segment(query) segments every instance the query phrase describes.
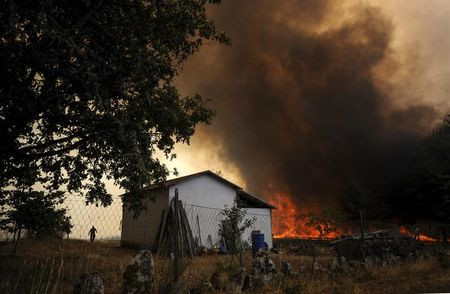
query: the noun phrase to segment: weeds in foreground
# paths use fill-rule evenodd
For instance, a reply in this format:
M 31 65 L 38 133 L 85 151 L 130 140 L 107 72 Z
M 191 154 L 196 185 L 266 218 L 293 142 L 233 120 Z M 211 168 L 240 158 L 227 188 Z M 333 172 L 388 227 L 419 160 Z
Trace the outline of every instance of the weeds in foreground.
M 100 242 L 92 244 L 75 240 L 63 241 L 54 242 L 44 241 L 29 243 L 25 242 L 15 257 L 2 253 L 11 251 L 0 248 L 0 293 L 38 293 L 42 294 L 71 293 L 74 285 L 82 273 L 98 272 L 105 286 L 105 293 L 118 293 L 122 287 L 122 275 L 128 262 L 136 255 L 137 251 L 118 247 L 118 244 Z M 404 263 L 398 265 L 378 267 L 374 266 L 371 270 L 355 269 L 345 273 L 309 275 L 311 257 L 286 254 L 272 255 L 278 270 L 282 261 L 289 261 L 297 274 L 280 279 L 279 283 L 264 285 L 256 289 L 252 289 L 249 293 L 379 293 L 450 292 L 450 269 L 445 266 L 445 257 L 436 256 L 424 260 Z M 228 256 L 211 255 L 193 258 L 170 264 L 168 260 L 155 257 L 157 291 L 161 290 L 166 293 L 176 292 L 180 289 L 204 289 L 203 285 L 206 280 L 213 285 L 205 293 L 221 293 L 228 281 L 232 280 L 239 272 L 237 265 L 230 265 Z M 331 259 L 321 255 L 316 260 L 322 268 L 327 266 Z M 251 270 L 251 259 L 249 256 L 244 265 L 248 274 Z

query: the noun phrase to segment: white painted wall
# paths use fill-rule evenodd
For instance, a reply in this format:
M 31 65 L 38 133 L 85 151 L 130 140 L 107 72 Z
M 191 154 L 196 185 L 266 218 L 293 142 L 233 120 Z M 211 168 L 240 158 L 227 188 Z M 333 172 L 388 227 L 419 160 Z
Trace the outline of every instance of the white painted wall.
M 209 248 L 208 235 L 210 235 L 213 244 L 218 244 L 220 240 L 218 233 L 219 227 L 223 217 L 219 212 L 225 208 L 225 205 L 232 206 L 236 193 L 235 189 L 207 174 L 201 176 L 195 177 L 174 185 L 169 188 L 169 202 L 175 195 L 175 189 L 178 189 L 178 196 L 185 206 L 192 232 L 195 238 L 201 238 L 201 245 Z
M 176 188 L 178 191 L 179 199 L 185 203 L 207 207 L 223 209 L 225 204 L 231 206 L 236 195 L 236 190 L 228 185 L 220 181 L 209 175 L 205 174 L 197 177 L 192 178 L 177 184 L 169 188 L 169 202 L 174 197 Z
M 194 238 L 201 238 L 201 244 L 209 248 L 208 235 L 210 235 L 213 244 L 218 244 L 220 240 L 218 233 L 219 225 L 224 218 L 220 213 L 226 206 L 232 206 L 236 195 L 236 190 L 228 185 L 207 174 L 201 176 L 195 177 L 169 187 L 169 202 L 175 195 L 175 189 L 178 189 L 178 194 L 179 198 L 184 204 Z M 249 218 L 255 216 L 256 220 L 252 227 L 245 232 L 243 238 L 251 244 L 251 231 L 258 230 L 265 234 L 265 239 L 269 246 L 272 247 L 272 235 L 270 209 L 266 208 L 251 208 L 247 210 Z
M 255 221 L 251 227 L 244 232 L 243 236 L 243 240 L 244 240 L 251 244 L 251 232 L 258 230 L 264 234 L 265 241 L 271 249 L 273 245 L 272 234 L 272 229 L 271 210 L 268 208 L 247 208 L 247 215 L 246 219 L 249 219 L 255 217 Z

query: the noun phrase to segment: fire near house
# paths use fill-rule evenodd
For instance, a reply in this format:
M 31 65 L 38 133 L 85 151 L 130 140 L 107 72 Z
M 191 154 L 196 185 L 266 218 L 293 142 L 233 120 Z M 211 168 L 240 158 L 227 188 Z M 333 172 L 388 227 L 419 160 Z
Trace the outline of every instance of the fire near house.
M 270 248 L 272 245 L 272 211 L 275 207 L 247 192 L 237 185 L 210 171 L 205 171 L 166 181 L 163 185 L 148 187 L 147 191 L 155 200 L 145 200 L 147 207 L 137 218 L 133 218 L 133 212 L 124 206 L 121 238 L 123 246 L 135 246 L 149 248 L 155 248 L 161 226 L 164 213 L 168 211 L 170 202 L 176 193 L 184 208 L 192 236 L 198 244 L 210 248 L 215 245 L 219 245 L 222 238 L 218 235 L 219 225 L 224 218 L 220 213 L 226 206 L 232 207 L 235 197 L 238 197 L 239 206 L 247 210 L 246 218 L 256 218 L 252 227 L 245 231 L 242 239 L 250 243 L 252 231 L 258 230 L 265 235 L 265 240 Z

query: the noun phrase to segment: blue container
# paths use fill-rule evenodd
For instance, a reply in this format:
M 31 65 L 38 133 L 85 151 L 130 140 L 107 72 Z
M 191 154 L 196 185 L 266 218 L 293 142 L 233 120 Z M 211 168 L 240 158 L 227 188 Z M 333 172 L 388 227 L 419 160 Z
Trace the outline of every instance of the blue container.
M 264 235 L 263 233 L 252 233 L 252 254 L 254 258 L 257 252 L 260 248 L 265 248 L 265 244 Z

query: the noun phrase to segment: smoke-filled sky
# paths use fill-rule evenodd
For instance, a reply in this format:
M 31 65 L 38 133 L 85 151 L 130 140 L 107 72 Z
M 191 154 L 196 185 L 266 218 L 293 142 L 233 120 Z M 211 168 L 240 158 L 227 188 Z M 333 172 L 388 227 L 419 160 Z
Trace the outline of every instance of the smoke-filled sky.
M 219 29 L 224 30 L 232 39 L 231 47 L 208 44 L 185 64 L 178 82 L 182 94 L 191 95 L 196 92 L 211 100 L 211 105 L 218 113 L 211 126 L 199 127 L 189 146 L 179 145 L 176 151 L 178 159 L 169 163 L 170 168 L 176 166 L 182 175 L 206 169 L 219 170 L 229 179 L 264 197 L 270 197 L 270 193 L 279 192 L 294 196 L 299 202 L 315 204 L 319 201 L 333 201 L 345 190 L 349 179 L 357 179 L 380 190 L 405 173 L 405 163 L 420 138 L 438 122 L 444 112 L 449 111 L 450 79 L 450 0 L 380 0 L 368 1 L 310 0 L 226 0 L 220 5 L 209 10 Z
M 283 1 L 255 0 L 239 1 L 227 1 L 210 11 L 219 29 L 225 30 L 232 39 L 232 47 L 207 45 L 185 65 L 178 83 L 183 94 L 199 93 L 212 99 L 211 105 L 218 111 L 212 126 L 199 128 L 190 147 L 181 146 L 177 149 L 179 158 L 175 164 L 183 174 L 202 169 L 221 170 L 225 176 L 239 182 L 252 191 L 266 197 L 275 192 L 287 193 L 302 202 L 331 201 L 344 192 L 349 179 L 357 179 L 376 189 L 381 189 L 405 173 L 405 164 L 419 139 L 433 127 L 445 111 L 449 111 L 450 45 L 450 1 L 385 1 L 287 0 Z

